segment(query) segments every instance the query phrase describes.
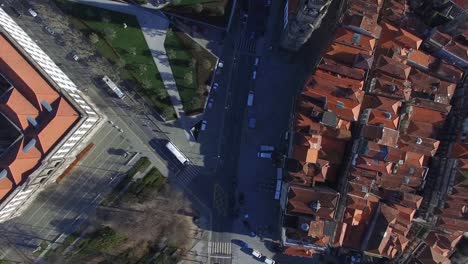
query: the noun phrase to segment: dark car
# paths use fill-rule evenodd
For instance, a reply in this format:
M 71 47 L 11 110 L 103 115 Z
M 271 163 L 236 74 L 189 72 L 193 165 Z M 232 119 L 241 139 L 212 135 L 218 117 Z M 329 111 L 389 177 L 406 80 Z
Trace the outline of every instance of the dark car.
M 256 119 L 253 117 L 249 117 L 248 122 L 248 126 L 250 129 L 254 129 L 256 126 Z

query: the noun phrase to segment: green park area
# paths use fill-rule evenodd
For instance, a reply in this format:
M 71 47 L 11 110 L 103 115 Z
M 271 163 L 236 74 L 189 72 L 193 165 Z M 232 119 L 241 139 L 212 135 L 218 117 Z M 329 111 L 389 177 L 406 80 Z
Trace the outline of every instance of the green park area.
M 79 4 L 64 0 L 55 0 L 59 8 L 69 15 L 72 24 L 87 36 L 89 40 L 96 48 L 99 53 L 113 64 L 117 66 L 121 77 L 138 88 L 139 92 L 144 95 L 157 111 L 166 119 L 173 119 L 175 113 L 158 71 L 145 40 L 136 17 L 121 13 L 109 11 L 94 7 Z
M 206 50 L 184 33 L 174 28 L 167 31 L 165 46 L 171 67 L 185 111 L 189 115 L 199 113 L 203 111 L 204 103 L 208 93 L 206 86 L 210 83 L 212 71 L 216 63 L 216 57 Z

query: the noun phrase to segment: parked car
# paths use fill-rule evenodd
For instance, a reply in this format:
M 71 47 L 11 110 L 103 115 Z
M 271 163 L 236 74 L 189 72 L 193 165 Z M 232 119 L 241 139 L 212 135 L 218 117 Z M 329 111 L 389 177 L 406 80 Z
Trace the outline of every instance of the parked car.
M 275 150 L 274 146 L 266 145 L 261 145 L 260 147 L 260 151 L 267 152 L 273 152 Z
M 256 78 L 256 71 L 253 71 L 252 75 L 252 79 L 255 80 Z
M 246 13 L 244 13 L 242 17 L 242 24 L 245 25 L 247 24 L 248 18 L 248 14 Z
M 258 251 L 254 249 L 252 251 L 252 255 L 257 258 L 259 259 L 262 258 L 262 254 Z
M 56 34 L 55 33 L 55 32 L 51 27 L 47 26 L 45 28 L 48 33 L 52 35 Z
M 253 117 L 249 117 L 248 122 L 248 128 L 252 129 L 256 128 L 256 119 Z
M 274 264 L 277 263 L 273 260 L 269 258 L 265 257 L 263 261 L 264 263 L 269 264 Z
M 37 12 L 31 8 L 29 8 L 28 11 L 33 18 L 34 16 L 34 18 L 38 16 Z
M 202 131 L 206 130 L 207 125 L 207 121 L 205 120 L 203 120 L 201 124 L 201 128 L 200 128 Z
M 253 106 L 254 98 L 254 91 L 249 91 L 248 97 L 247 100 L 247 106 Z
M 257 156 L 260 158 L 266 158 L 271 159 L 272 157 L 272 153 L 270 152 L 258 152 Z
M 219 85 L 216 81 L 214 84 L 213 82 L 212 89 L 215 91 L 218 89 Z
M 212 98 L 211 97 L 208 101 L 207 106 L 208 109 L 211 109 L 212 108 L 214 103 L 214 99 Z
M 218 68 L 223 68 L 224 67 L 224 63 L 223 60 L 219 60 L 218 63 Z
M 254 66 L 256 66 L 257 67 L 259 63 L 259 57 L 256 57 L 254 62 Z

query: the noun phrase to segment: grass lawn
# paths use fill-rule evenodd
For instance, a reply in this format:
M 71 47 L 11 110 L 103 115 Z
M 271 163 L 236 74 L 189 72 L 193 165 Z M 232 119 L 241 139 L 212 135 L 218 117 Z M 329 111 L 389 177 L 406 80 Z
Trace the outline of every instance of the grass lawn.
M 205 100 L 208 93 L 206 85 L 210 83 L 211 74 L 216 62 L 216 58 L 214 56 L 199 45 L 184 33 L 174 28 L 168 31 L 165 43 L 166 50 L 169 56 L 169 60 L 184 108 L 185 112 L 189 115 L 203 112 Z
M 179 0 L 179 2 L 174 1 L 173 3 L 163 8 L 162 10 L 167 12 L 172 13 L 183 16 L 217 26 L 222 27 L 226 27 L 228 22 L 232 7 L 233 3 L 233 0 Z
M 149 49 L 142 33 L 136 17 L 125 14 L 70 2 L 66 0 L 54 0 L 63 11 L 71 16 L 72 23 L 86 35 L 94 44 L 101 55 L 109 60 L 120 68 L 120 76 L 124 79 L 132 83 L 136 83 L 139 91 L 147 97 L 157 111 L 167 119 L 173 119 L 175 115 L 173 108 Z M 128 27 L 124 28 L 122 23 L 126 23 Z

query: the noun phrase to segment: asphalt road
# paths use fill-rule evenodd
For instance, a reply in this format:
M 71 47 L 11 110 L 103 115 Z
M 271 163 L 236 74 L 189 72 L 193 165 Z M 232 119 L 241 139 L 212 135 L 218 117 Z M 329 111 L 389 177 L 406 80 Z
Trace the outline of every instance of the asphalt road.
M 137 95 L 129 91 L 129 96 L 121 100 L 108 93 L 103 87 L 96 87 L 91 78 L 92 69 L 88 68 L 85 63 L 80 64 L 68 58 L 72 47 L 58 45 L 55 40 L 56 36 L 50 35 L 43 30 L 45 24 L 39 19 L 34 19 L 26 13 L 26 7 L 19 2 L 13 2 L 8 0 L 0 3 L 12 3 L 23 15 L 16 21 L 85 93 L 99 109 L 124 132 L 120 133 L 117 128 L 107 123 L 92 140 L 96 145 L 94 149 L 75 171 L 63 182 L 58 186 L 51 186 L 19 217 L 0 225 L 2 231 L 0 257 L 15 261 L 28 262 L 32 257 L 32 253 L 42 241 L 54 241 L 63 233 L 70 233 L 82 222 L 93 209 L 118 180 L 119 176 L 129 168 L 124 165 L 123 156 L 111 154 L 111 149 L 120 149 L 137 152 L 144 156 L 149 157 L 153 164 L 164 174 L 182 182 L 190 182 L 199 172 L 198 166 L 192 165 L 184 167 L 168 152 L 164 146 L 168 139 L 167 133 L 178 134 L 178 138 L 182 138 L 179 143 L 184 143 L 186 148 L 190 147 L 186 139 L 186 135 L 175 126 L 169 126 L 161 128 L 158 120 L 150 114 L 148 109 L 134 99 Z M 189 158 L 197 157 L 197 152 L 190 152 Z

